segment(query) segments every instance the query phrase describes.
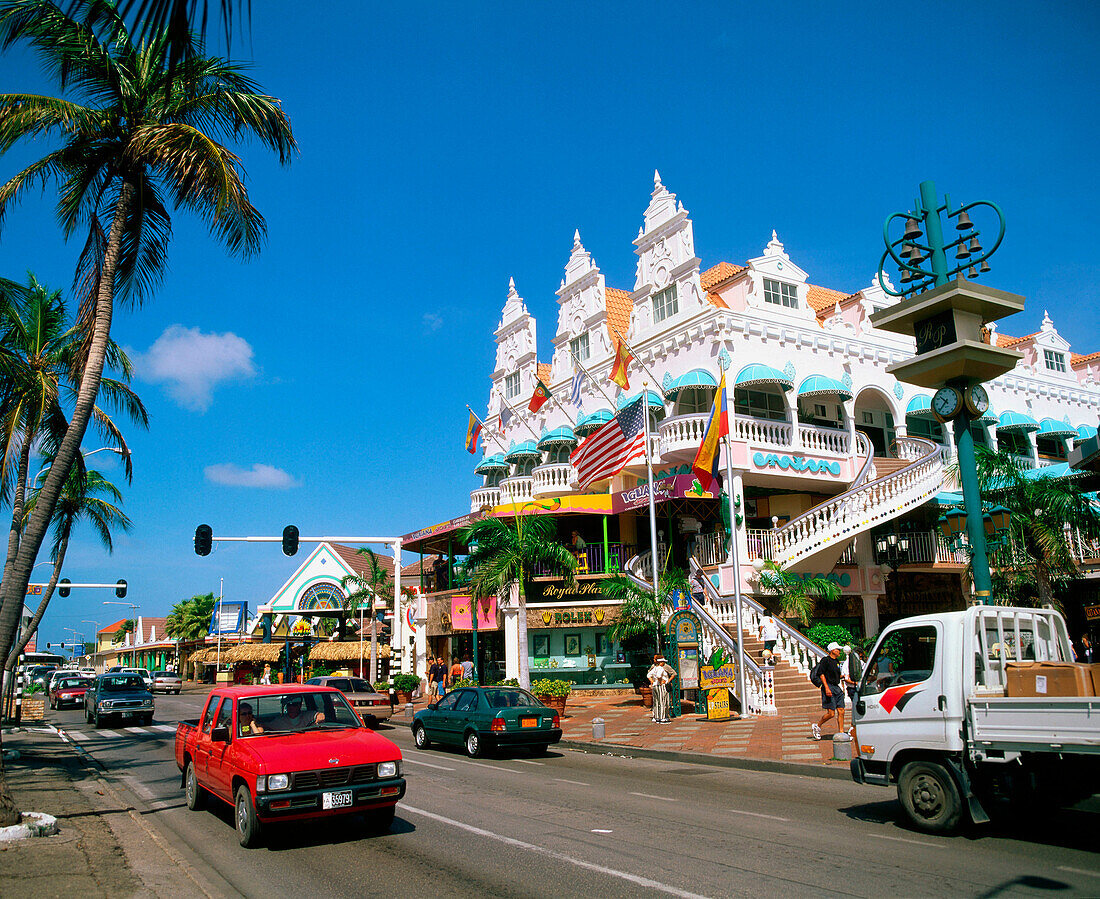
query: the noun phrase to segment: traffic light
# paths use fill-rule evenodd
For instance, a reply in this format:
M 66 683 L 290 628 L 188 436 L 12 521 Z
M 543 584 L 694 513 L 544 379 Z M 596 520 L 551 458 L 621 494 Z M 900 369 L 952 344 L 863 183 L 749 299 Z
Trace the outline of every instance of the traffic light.
M 202 524 L 196 528 L 194 540 L 195 553 L 200 556 L 205 556 L 210 554 L 212 545 L 212 528 L 208 525 Z
M 295 555 L 298 551 L 299 535 L 299 529 L 293 525 L 289 525 L 284 528 L 282 536 L 282 550 L 284 555 L 291 556 Z
M 58 594 L 61 598 L 65 598 L 69 596 L 72 591 L 68 585 L 72 582 L 67 578 L 62 578 L 58 583 Z
M 127 582 L 124 578 L 117 581 L 116 594 L 116 598 L 125 598 L 127 590 Z

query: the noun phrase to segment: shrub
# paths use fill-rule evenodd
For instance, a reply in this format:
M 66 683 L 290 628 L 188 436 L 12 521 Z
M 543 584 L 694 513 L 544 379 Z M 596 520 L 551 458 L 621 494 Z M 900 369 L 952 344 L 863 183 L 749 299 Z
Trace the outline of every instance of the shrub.
M 843 626 L 819 623 L 812 626 L 804 633 L 807 638 L 822 647 L 827 647 L 830 642 L 838 642 L 841 646 L 852 645 L 856 642 L 850 632 Z
M 451 683 L 448 689 L 452 690 L 464 687 L 476 687 L 478 685 L 473 678 L 461 678 Z
M 419 677 L 413 674 L 400 673 L 402 674 L 396 674 L 393 678 L 393 684 L 396 691 L 407 693 L 413 693 L 420 685 L 421 681 Z
M 391 684 L 387 681 L 378 681 L 373 685 L 375 690 L 382 693 L 388 693 L 391 688 Z
M 571 690 L 571 683 L 567 681 L 553 678 L 544 678 L 532 683 L 531 692 L 536 696 L 569 697 Z

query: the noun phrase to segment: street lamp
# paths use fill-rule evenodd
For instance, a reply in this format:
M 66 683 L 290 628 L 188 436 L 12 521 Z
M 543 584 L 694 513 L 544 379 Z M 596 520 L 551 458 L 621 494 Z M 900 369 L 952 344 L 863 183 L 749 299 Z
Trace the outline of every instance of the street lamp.
M 101 627 L 101 623 L 97 621 L 86 620 L 82 620 L 82 623 L 92 624 L 95 629 L 93 632 L 94 638 L 93 643 L 94 647 L 93 654 L 93 663 L 99 652 L 99 634 Z
M 105 451 L 114 452 L 123 457 L 130 455 L 117 447 L 101 447 L 88 452 L 81 453 L 85 459 L 97 453 Z M 42 468 L 35 476 L 31 483 L 33 485 L 37 484 L 38 479 L 48 472 L 52 467 L 52 462 Z
M 137 610 L 141 607 L 137 604 L 115 600 L 116 601 L 103 601 L 103 604 L 108 605 L 121 605 L 129 607 L 133 613 L 133 618 L 135 629 L 139 626 Z M 136 636 L 136 639 L 140 640 L 142 636 L 139 631 Z M 135 647 L 137 644 L 135 640 Z

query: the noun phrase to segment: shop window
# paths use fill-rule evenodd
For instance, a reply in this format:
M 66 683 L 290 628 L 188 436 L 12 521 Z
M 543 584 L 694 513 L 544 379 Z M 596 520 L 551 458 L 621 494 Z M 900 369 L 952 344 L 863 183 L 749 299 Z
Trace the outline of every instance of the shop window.
M 1049 459 L 1055 459 L 1064 462 L 1067 458 L 1067 454 L 1065 442 L 1062 438 L 1046 437 L 1037 437 L 1037 451 L 1039 456 Z
M 578 633 L 569 633 L 564 636 L 565 646 L 564 655 L 568 657 L 577 657 L 581 655 L 581 635 Z
M 587 361 L 590 357 L 589 338 L 586 332 L 570 340 L 570 349 L 575 358 L 582 363 Z
M 610 644 L 607 633 L 602 632 L 597 632 L 595 635 L 595 653 L 602 656 L 610 654 Z
M 497 470 L 489 472 L 485 477 L 485 487 L 499 487 L 504 475 L 503 471 Z
M 546 464 L 563 464 L 570 462 L 570 454 L 571 450 L 565 446 L 555 446 L 546 451 Z
M 677 285 L 674 283 L 652 295 L 652 304 L 655 323 L 659 323 L 675 315 L 678 311 Z
M 531 458 L 527 458 L 522 461 L 515 463 L 515 472 L 514 476 L 519 477 L 531 477 L 537 460 Z
M 696 387 L 685 387 L 678 392 L 675 404 L 675 415 L 696 414 L 706 414 L 711 411 L 715 392 L 714 388 Z
M 775 392 L 742 388 L 736 388 L 734 394 L 734 409 L 737 414 L 780 421 L 787 421 L 786 405 L 783 396 Z
M 798 308 L 796 289 L 794 285 L 770 279 L 764 277 L 763 282 L 765 302 L 790 308 Z
M 910 416 L 907 420 L 908 432 L 910 436 L 931 440 L 942 445 L 946 443 L 943 425 L 936 420 L 922 417 Z
M 990 445 L 988 433 L 986 427 L 977 423 L 972 422 L 970 426 L 971 434 L 975 444 L 989 447 Z
M 505 376 L 504 388 L 506 398 L 511 399 L 519 395 L 521 390 L 520 372 L 515 372 Z
M 550 655 L 550 634 L 539 634 L 533 636 L 533 656 L 537 659 L 547 659 Z
M 1031 459 L 1033 455 L 1030 442 L 1025 434 L 1014 431 L 998 431 L 998 440 L 999 448 L 1013 454 Z

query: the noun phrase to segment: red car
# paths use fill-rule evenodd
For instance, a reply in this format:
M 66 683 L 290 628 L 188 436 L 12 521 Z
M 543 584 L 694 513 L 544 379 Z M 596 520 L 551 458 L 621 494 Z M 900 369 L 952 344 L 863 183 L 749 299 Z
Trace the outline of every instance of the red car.
M 82 706 L 84 701 L 84 695 L 89 685 L 89 678 L 73 675 L 65 675 L 55 679 L 51 685 L 48 696 L 51 709 L 59 709 L 67 705 L 76 706 Z
M 240 844 L 246 847 L 260 845 L 263 829 L 267 824 L 363 813 L 369 833 L 388 832 L 394 819 L 396 803 L 404 796 L 406 784 L 401 774 L 402 755 L 397 745 L 368 728 L 338 689 L 310 685 L 267 685 L 217 688 L 209 696 L 201 718 L 178 723 L 174 751 L 189 809 L 196 810 L 209 795 L 232 806 Z

